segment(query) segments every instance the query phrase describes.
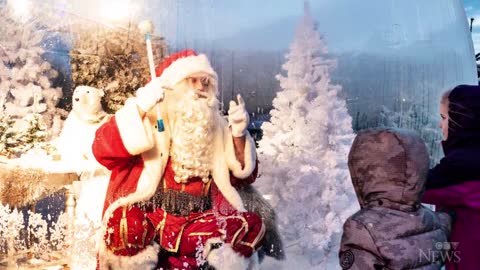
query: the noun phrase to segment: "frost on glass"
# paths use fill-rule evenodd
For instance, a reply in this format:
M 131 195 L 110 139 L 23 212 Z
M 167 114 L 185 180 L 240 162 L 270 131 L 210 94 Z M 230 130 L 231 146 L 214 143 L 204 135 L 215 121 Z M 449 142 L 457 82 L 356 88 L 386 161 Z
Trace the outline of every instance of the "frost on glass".
M 459 84 L 477 84 L 473 46 L 462 2 L 446 0 L 436 1 L 384 1 L 354 2 L 341 0 L 330 4 L 326 9 L 324 14 L 335 13 L 335 16 L 320 17 L 319 30 L 324 33 L 330 48 L 334 50 L 338 60 L 338 69 L 334 76 L 335 81 L 342 85 L 347 97 L 347 101 L 355 130 L 378 126 L 393 126 L 414 129 L 420 132 L 431 150 L 432 160 L 437 159 L 440 153 L 439 141 L 441 137 L 441 133 L 437 126 L 439 99 L 442 92 Z

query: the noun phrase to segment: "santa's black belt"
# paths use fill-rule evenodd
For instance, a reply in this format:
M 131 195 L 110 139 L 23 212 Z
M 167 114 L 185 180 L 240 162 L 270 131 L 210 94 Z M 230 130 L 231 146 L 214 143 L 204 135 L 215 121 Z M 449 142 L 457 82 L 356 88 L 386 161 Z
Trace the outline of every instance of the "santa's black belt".
M 167 212 L 167 213 L 179 216 L 187 216 L 195 212 L 202 212 L 211 209 L 212 205 L 211 200 L 209 196 L 197 196 L 187 193 L 183 191 L 173 190 L 157 190 L 154 196 L 149 200 L 145 202 L 137 204 L 146 211 L 153 211 L 157 208 L 160 208 Z

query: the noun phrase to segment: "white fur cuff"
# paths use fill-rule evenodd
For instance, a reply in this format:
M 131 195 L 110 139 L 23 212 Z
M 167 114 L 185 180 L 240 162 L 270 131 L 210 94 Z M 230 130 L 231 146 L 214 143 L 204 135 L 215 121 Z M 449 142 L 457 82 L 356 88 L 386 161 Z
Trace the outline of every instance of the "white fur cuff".
M 145 269 L 146 270 L 151 269 L 155 269 L 158 262 L 158 255 L 160 247 L 156 242 L 152 245 L 148 246 L 141 252 L 134 256 L 118 256 L 107 250 L 100 258 L 100 269 L 103 270 L 105 269 L 118 270 Z
M 154 145 L 154 141 L 153 137 L 152 128 L 147 117 L 145 117 L 143 121 L 140 117 L 137 106 L 135 102 L 127 102 L 123 108 L 116 112 L 115 118 L 120 134 L 122 140 L 124 145 L 128 152 L 132 155 L 136 155 L 142 153 L 147 150 L 151 149 Z
M 250 261 L 248 258 L 242 256 L 234 251 L 229 244 L 223 244 L 220 248 L 212 250 L 209 254 L 207 258 L 207 262 L 217 270 L 245 270 L 249 267 Z
M 256 164 L 256 153 L 255 144 L 253 139 L 247 132 L 246 139 L 244 154 L 244 162 L 245 165 L 242 170 L 242 164 L 236 158 L 233 142 L 233 139 L 229 133 L 230 138 L 226 138 L 226 158 L 227 164 L 232 173 L 235 177 L 240 179 L 244 179 L 250 176 L 253 172 L 255 168 Z

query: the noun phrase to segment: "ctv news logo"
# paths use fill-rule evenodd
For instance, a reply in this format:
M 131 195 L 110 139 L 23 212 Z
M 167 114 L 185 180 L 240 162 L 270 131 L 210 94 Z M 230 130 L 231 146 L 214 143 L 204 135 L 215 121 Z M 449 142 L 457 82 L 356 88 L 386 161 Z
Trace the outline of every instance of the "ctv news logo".
M 434 249 L 430 249 L 426 251 L 422 250 L 419 250 L 421 258 L 431 261 L 435 261 L 439 259 L 445 262 L 450 262 L 457 263 L 461 261 L 461 253 L 458 249 L 459 242 L 436 242 Z

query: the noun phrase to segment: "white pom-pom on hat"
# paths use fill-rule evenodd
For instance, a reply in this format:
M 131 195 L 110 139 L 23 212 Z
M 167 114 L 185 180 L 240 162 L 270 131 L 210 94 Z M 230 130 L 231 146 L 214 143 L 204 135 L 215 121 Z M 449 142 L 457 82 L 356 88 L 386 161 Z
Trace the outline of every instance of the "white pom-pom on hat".
M 154 26 L 152 21 L 150 20 L 145 20 L 141 22 L 140 22 L 138 26 L 142 34 L 153 33 L 154 31 Z

